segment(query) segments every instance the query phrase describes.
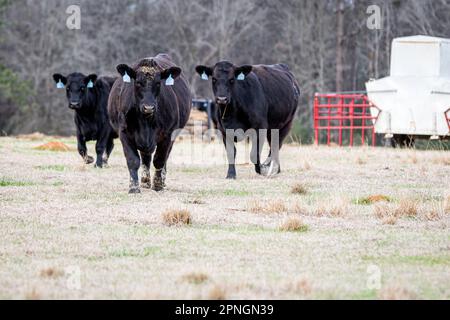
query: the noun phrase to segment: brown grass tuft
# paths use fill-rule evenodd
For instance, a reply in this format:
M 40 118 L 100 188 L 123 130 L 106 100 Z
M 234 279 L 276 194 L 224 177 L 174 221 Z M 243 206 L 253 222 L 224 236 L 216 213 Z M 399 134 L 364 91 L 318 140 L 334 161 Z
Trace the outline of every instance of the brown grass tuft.
M 398 221 L 398 217 L 395 215 L 395 211 L 392 206 L 385 204 L 377 204 L 373 209 L 374 215 L 375 215 L 377 219 L 381 220 L 383 224 L 391 225 L 395 225 Z
M 206 274 L 198 272 L 194 272 L 186 274 L 182 278 L 182 280 L 193 284 L 201 284 L 207 281 L 208 281 L 209 277 Z
M 307 296 L 311 294 L 313 290 L 312 286 L 309 280 L 305 278 L 300 278 L 300 279 L 296 281 L 290 285 L 290 290 L 305 296 Z
M 297 183 L 292 187 L 291 192 L 292 194 L 303 195 L 307 194 L 308 193 L 308 189 L 305 185 L 301 183 Z
M 39 293 L 36 289 L 37 288 L 33 288 L 33 289 L 25 294 L 25 299 L 28 300 L 41 300 L 41 295 Z
M 301 203 L 297 202 L 292 206 L 290 211 L 293 213 L 300 215 L 308 215 L 309 211 L 308 208 Z
M 395 210 L 394 215 L 397 217 L 416 217 L 418 214 L 419 210 L 418 208 L 419 204 L 417 200 L 411 199 L 402 199 Z
M 60 151 L 62 152 L 71 151 L 71 148 L 63 143 L 61 142 L 56 141 L 52 141 L 52 142 L 47 143 L 34 148 L 34 149 L 38 150 L 51 151 Z
M 291 217 L 284 221 L 279 228 L 280 231 L 289 232 L 304 232 L 308 231 L 308 226 L 301 221 L 301 220 L 297 218 Z
M 392 287 L 385 288 L 380 291 L 378 296 L 380 300 L 414 300 L 415 298 L 415 294 L 404 288 L 396 286 Z
M 64 274 L 64 272 L 60 270 L 53 268 L 49 267 L 51 268 L 47 268 L 40 271 L 40 276 L 44 278 L 55 278 L 62 277 Z
M 356 162 L 358 165 L 363 165 L 367 163 L 365 159 L 360 158 L 362 157 L 357 157 Z
M 337 200 L 339 201 L 336 201 L 326 205 L 322 204 L 317 207 L 314 211 L 314 214 L 318 216 L 342 217 L 345 216 L 348 210 L 348 206 L 347 203 L 342 200 Z
M 357 199 L 357 204 L 370 205 L 375 203 L 384 202 L 391 202 L 391 198 L 385 195 L 384 195 L 378 194 L 380 195 L 372 195 L 365 197 Z
M 214 285 L 211 289 L 208 294 L 208 299 L 213 300 L 225 300 L 226 298 L 226 290 L 223 288 L 217 285 Z
M 187 210 L 179 209 L 175 209 L 173 210 L 169 210 L 163 213 L 163 216 L 162 214 L 164 224 L 171 226 L 190 225 L 192 222 L 191 213 Z
M 265 214 L 278 213 L 283 213 L 288 211 L 288 210 L 286 206 L 282 200 L 263 201 L 259 200 L 253 200 L 247 203 L 247 211 L 253 213 Z

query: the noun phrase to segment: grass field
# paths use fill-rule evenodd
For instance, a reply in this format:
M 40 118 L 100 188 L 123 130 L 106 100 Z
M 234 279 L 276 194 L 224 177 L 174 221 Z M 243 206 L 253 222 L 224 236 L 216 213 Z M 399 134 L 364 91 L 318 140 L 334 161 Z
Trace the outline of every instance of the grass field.
M 95 298 L 170 299 L 263 299 L 267 298 L 286 299 L 342 298 L 359 299 L 450 299 L 450 152 L 360 148 L 341 148 L 287 146 L 281 151 L 282 174 L 272 180 L 257 176 L 244 157 L 244 144 L 239 147 L 238 180 L 225 181 L 226 167 L 222 145 L 180 142 L 175 145 L 168 168 L 167 189 L 160 193 L 148 190 L 138 195 L 128 195 L 128 173 L 120 144 L 117 143 L 108 168 L 99 169 L 83 164 L 76 151 L 76 141 L 72 138 L 59 139 L 74 150 L 66 152 L 38 151 L 35 147 L 53 139 L 48 137 L 34 139 L 0 138 L 0 298 L 13 299 Z M 177 218 L 190 224 L 173 225 Z

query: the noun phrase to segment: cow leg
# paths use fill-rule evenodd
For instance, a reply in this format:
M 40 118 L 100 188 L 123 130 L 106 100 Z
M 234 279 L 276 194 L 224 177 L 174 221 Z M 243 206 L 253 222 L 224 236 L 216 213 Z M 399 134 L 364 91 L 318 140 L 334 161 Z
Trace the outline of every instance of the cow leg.
M 86 141 L 84 137 L 80 134 L 78 134 L 77 137 L 77 148 L 80 155 L 83 159 L 85 163 L 86 164 L 90 164 L 94 162 L 94 159 L 90 156 L 87 153 Z
M 150 166 L 152 157 L 152 153 L 150 152 L 140 152 L 142 161 L 142 166 L 141 183 L 141 187 L 144 188 L 150 189 L 151 187 L 151 181 Z
M 223 134 L 223 142 L 226 150 L 228 163 L 228 170 L 226 179 L 236 179 L 236 171 L 235 164 L 236 152 L 236 148 L 234 142 L 234 134 Z
M 279 156 L 279 151 L 281 150 L 284 140 L 287 136 L 292 126 L 292 121 L 284 127 L 278 131 L 278 141 L 274 141 L 276 145 L 272 145 L 272 133 L 270 129 L 268 132 L 268 138 L 270 134 L 269 143 L 271 147 L 270 150 L 269 157 L 266 161 L 264 167 L 264 175 L 269 176 L 279 174 L 281 171 Z M 276 135 L 273 139 L 277 139 Z
M 166 172 L 166 163 L 172 149 L 173 142 L 170 136 L 157 144 L 157 146 L 153 162 L 155 169 L 155 176 L 154 174 L 152 189 L 155 191 L 159 191 L 163 190 L 165 186 Z
M 261 153 L 263 146 L 266 133 L 264 129 L 261 129 L 256 131 L 256 137 L 252 137 L 252 141 L 251 160 L 255 166 L 255 171 L 257 174 L 261 174 Z
M 123 150 L 125 155 L 130 175 L 130 186 L 129 193 L 131 194 L 140 193 L 139 183 L 138 178 L 138 171 L 140 164 L 140 159 L 138 151 L 135 145 L 127 138 L 125 134 L 121 134 L 120 139 L 123 146 Z
M 269 146 L 269 153 L 267 158 L 263 164 L 261 165 L 264 166 L 269 166 L 272 158 L 271 155 L 272 151 L 271 150 L 271 130 L 267 130 L 267 139 Z
M 104 167 L 103 166 L 103 161 L 106 148 L 107 144 L 107 137 L 102 137 L 101 139 L 97 140 L 96 145 L 96 157 L 97 155 L 95 167 L 100 168 Z
M 108 139 L 106 147 L 106 150 L 103 156 L 103 164 L 106 165 L 108 164 L 108 162 L 110 155 L 111 154 L 114 147 L 114 138 L 110 136 Z

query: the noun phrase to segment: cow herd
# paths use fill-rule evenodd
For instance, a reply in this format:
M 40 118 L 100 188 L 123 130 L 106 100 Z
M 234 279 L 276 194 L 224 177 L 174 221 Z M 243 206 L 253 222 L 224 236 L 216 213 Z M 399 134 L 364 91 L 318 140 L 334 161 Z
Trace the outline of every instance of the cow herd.
M 189 85 L 182 71 L 167 54 L 159 54 L 155 57 L 144 58 L 132 66 L 121 64 L 116 67 L 120 77 L 99 77 L 94 74 L 86 76 L 80 73 L 73 73 L 67 76 L 56 74 L 52 75 L 58 89 L 65 89 L 70 110 L 74 110 L 74 119 L 76 127 L 78 151 L 87 165 L 95 161 L 89 154 L 86 147 L 86 141 L 96 141 L 95 149 L 96 153 L 95 166 L 101 168 L 106 164 L 114 146 L 114 139 L 119 138 L 122 145 L 130 176 L 130 193 L 140 193 L 140 188 L 151 188 L 156 191 L 164 190 L 167 169 L 166 165 L 177 134 L 188 122 L 192 101 Z M 253 65 L 236 66 L 229 62 L 221 61 L 210 67 L 201 65 L 196 67 L 196 71 L 203 80 L 212 80 L 212 87 L 215 98 L 214 118 L 227 151 L 228 167 L 227 179 L 236 179 L 235 159 L 236 155 L 235 142 L 242 140 L 250 132 L 255 132 L 252 147 L 252 161 L 258 174 L 270 176 L 281 172 L 278 152 L 292 125 L 299 100 L 300 91 L 297 81 L 286 65 Z M 266 137 L 270 146 L 270 153 L 265 161 L 261 162 L 261 150 Z M 150 170 L 152 159 L 155 173 L 151 182 Z M 140 183 L 138 174 L 139 166 L 142 169 Z

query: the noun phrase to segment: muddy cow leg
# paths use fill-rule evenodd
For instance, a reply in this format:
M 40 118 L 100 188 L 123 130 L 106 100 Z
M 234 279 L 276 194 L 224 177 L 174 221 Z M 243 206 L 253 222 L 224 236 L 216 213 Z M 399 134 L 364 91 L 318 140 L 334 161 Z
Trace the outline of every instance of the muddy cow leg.
M 157 144 L 157 146 L 153 162 L 155 169 L 155 176 L 154 174 L 152 189 L 156 191 L 160 191 L 164 189 L 165 185 L 166 173 L 166 163 L 171 151 L 173 143 L 172 139 L 169 137 L 163 140 Z
M 103 166 L 103 161 L 106 148 L 107 144 L 107 137 L 104 136 L 97 140 L 95 148 L 96 148 L 96 162 L 95 167 L 100 168 L 104 167 Z
M 122 133 L 120 136 L 121 144 L 122 142 L 124 152 L 126 159 L 130 175 L 130 186 L 129 193 L 132 194 L 136 193 L 140 193 L 139 183 L 138 178 L 138 171 L 140 164 L 140 159 L 138 151 L 134 143 L 127 138 L 126 134 Z
M 83 159 L 86 165 L 94 162 L 94 159 L 90 156 L 87 153 L 86 141 L 84 137 L 80 134 L 77 134 L 77 148 L 80 155 Z
M 141 179 L 141 187 L 144 188 L 150 189 L 151 187 L 151 183 L 150 166 L 152 157 L 152 153 L 150 152 L 140 152 L 142 161 L 142 165 L 141 170 L 142 168 Z
M 108 161 L 114 147 L 114 139 L 110 136 L 108 139 L 106 147 L 106 150 L 103 156 L 103 164 L 106 165 L 108 164 Z

